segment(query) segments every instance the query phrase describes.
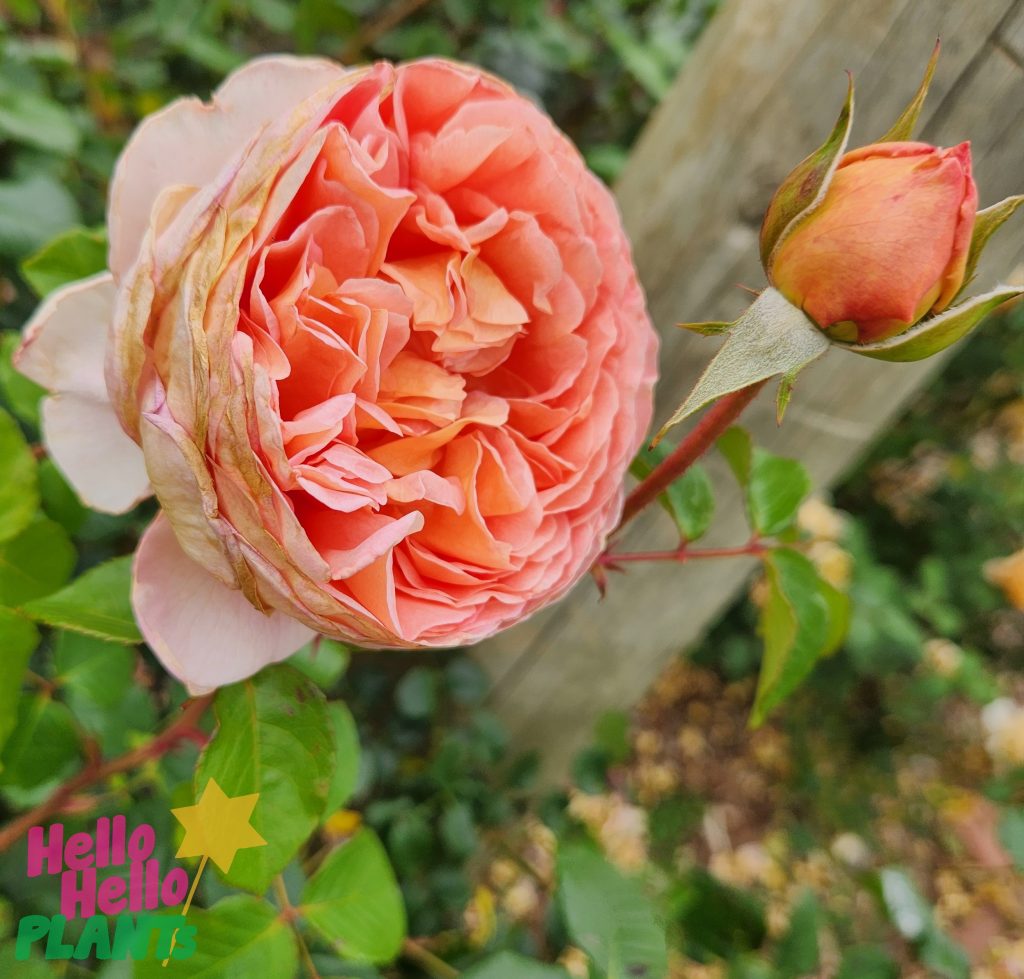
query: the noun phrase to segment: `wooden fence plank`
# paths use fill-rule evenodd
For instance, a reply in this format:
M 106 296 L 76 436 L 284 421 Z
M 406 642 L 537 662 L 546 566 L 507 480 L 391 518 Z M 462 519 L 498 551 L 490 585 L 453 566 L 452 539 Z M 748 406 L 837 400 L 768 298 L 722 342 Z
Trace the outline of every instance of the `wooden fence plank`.
M 859 87 L 853 144 L 868 142 L 886 130 L 912 94 L 936 36 L 943 37 L 943 54 L 923 120 L 922 138 L 941 144 L 972 138 L 983 205 L 1024 189 L 1024 127 L 1020 122 L 1024 99 L 1024 0 L 730 0 L 726 1 L 670 93 L 644 131 L 617 190 L 654 319 L 664 339 L 657 417 L 663 420 L 690 386 L 714 350 L 715 341 L 692 337 L 672 327 L 680 319 L 732 319 L 751 301 L 736 283 L 758 288 L 764 283 L 757 259 L 757 232 L 764 208 L 777 182 L 830 130 L 845 90 L 844 69 L 854 70 Z M 718 561 L 683 567 L 638 566 L 614 580 L 603 603 L 588 579 L 559 605 L 479 647 L 476 654 L 493 679 L 492 704 L 508 726 L 518 749 L 540 748 L 545 778 L 559 778 L 603 711 L 633 705 L 670 658 L 697 639 L 734 597 L 751 570 L 748 562 Z M 760 397 L 745 419 L 761 444 L 807 463 L 816 485 L 825 488 L 842 474 L 936 370 L 938 359 L 917 365 L 886 365 L 834 351 L 801 376 L 784 428 L 775 427 L 772 396 Z M 712 464 L 720 512 L 708 544 L 738 543 L 744 534 L 740 500 L 721 464 Z M 980 284 L 989 284 L 993 268 L 1005 275 L 1024 258 L 1024 235 L 1005 232 L 987 253 Z M 664 546 L 673 533 L 660 513 L 640 519 L 625 539 L 629 548 Z

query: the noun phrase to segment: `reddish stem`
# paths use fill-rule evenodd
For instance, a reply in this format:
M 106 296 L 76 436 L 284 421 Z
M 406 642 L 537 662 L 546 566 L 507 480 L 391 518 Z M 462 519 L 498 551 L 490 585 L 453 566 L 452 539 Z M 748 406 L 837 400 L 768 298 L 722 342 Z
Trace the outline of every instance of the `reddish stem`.
M 0 853 L 5 852 L 33 826 L 41 824 L 64 811 L 76 793 L 92 785 L 106 780 L 114 775 L 137 768 L 149 761 L 160 758 L 184 740 L 197 740 L 197 723 L 214 698 L 211 694 L 187 702 L 176 719 L 149 742 L 118 757 L 105 762 L 95 759 L 88 761 L 81 771 L 58 787 L 51 796 L 39 805 L 6 824 L 0 831 Z
M 625 502 L 623 514 L 616 531 L 620 529 L 651 503 L 691 467 L 738 418 L 767 382 L 767 379 L 722 397 L 710 408 L 674 451 L 632 490 Z
M 730 547 L 706 548 L 696 549 L 688 548 L 685 544 L 673 550 L 643 552 L 605 553 L 598 559 L 598 563 L 605 566 L 613 567 L 621 563 L 647 561 L 669 561 L 683 563 L 693 559 L 717 558 L 741 556 L 757 556 L 771 549 L 760 540 L 755 538 L 743 545 Z

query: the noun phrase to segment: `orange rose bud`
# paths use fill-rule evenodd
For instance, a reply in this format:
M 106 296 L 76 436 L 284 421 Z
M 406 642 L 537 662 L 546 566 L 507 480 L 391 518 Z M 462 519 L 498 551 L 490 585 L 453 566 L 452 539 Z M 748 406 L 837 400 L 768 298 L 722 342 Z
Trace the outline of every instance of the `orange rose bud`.
M 900 334 L 926 315 L 946 309 L 963 286 L 977 207 L 977 190 L 971 175 L 970 143 L 944 149 L 917 142 L 881 142 L 850 151 L 842 157 L 820 203 L 788 229 L 770 257 L 766 271 L 773 286 L 823 328 L 840 338 L 867 343 Z

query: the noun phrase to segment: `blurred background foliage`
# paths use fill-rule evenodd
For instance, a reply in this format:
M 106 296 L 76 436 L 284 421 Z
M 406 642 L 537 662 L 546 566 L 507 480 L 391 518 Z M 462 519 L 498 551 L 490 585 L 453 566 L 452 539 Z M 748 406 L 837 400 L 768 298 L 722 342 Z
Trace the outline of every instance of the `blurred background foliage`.
M 602 947 L 578 938 L 595 919 L 583 885 L 615 891 L 626 885 L 589 860 L 588 842 L 624 873 L 640 875 L 647 889 L 632 905 L 667 925 L 673 976 L 688 979 L 784 979 L 788 977 L 1014 979 L 1024 975 L 1024 586 L 1024 482 L 1024 315 L 1019 311 L 993 320 L 835 492 L 835 508 L 820 501 L 804 508 L 800 524 L 820 574 L 853 595 L 850 637 L 773 720 L 753 733 L 747 725 L 760 653 L 756 627 L 759 584 L 689 656 L 671 667 L 632 714 L 602 717 L 565 790 L 532 796 L 535 759 L 518 755 L 485 703 L 485 677 L 458 654 L 411 660 L 327 649 L 301 665 L 331 697 L 345 699 L 358 723 L 363 757 L 350 801 L 325 821 L 316 838 L 326 846 L 368 824 L 385 840 L 421 954 L 384 971 L 344 963 L 314 944 L 315 965 L 322 976 L 448 976 L 453 965 L 471 979 L 533 979 L 522 963 L 481 972 L 474 964 L 484 951 L 509 950 L 561 965 L 536 977 L 603 976 Z M 14 337 L 47 285 L 30 256 L 66 228 L 102 226 L 107 181 L 120 147 L 138 119 L 181 93 L 207 95 L 225 73 L 253 55 L 274 51 L 320 53 L 347 62 L 441 54 L 477 62 L 503 75 L 546 107 L 604 179 L 614 180 L 637 133 L 714 11 L 708 0 L 392 0 L 0 0 L 0 401 L 36 440 L 35 392 L 9 370 Z M 48 710 L 4 750 L 3 804 L 10 813 L 45 796 L 59 776 L 81 764 L 82 744 L 112 755 L 142 742 L 181 697 L 124 647 L 98 647 L 54 636 L 31 661 Z M 38 476 L 51 547 L 70 536 L 81 568 L 129 550 L 148 512 L 118 520 L 84 512 L 45 461 Z M 167 808 L 185 795 L 196 752 L 188 748 L 108 785 L 102 805 L 150 820 L 170 841 Z M 21 914 L 55 911 L 55 888 L 25 879 L 23 850 L 0 859 L 1 934 L 9 935 Z M 67 271 L 92 269 L 104 243 L 98 230 L 61 253 Z M 47 975 L 15 964 L 0 945 L 3 975 Z M 207 905 L 224 891 L 212 875 L 203 883 Z M 112 965 L 102 975 L 122 979 L 131 972 Z

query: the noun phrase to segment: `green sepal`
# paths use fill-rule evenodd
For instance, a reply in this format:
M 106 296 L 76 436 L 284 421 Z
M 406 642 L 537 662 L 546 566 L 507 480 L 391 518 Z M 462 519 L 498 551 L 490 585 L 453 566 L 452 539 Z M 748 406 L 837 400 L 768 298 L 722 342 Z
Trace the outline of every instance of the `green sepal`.
M 965 269 L 964 288 L 973 280 L 982 253 L 992 235 L 1003 225 L 1024 202 L 1024 194 L 1009 197 L 1004 200 L 985 209 L 977 212 Z
M 810 214 L 822 201 L 847 144 L 853 117 L 854 99 L 854 82 L 850 74 L 846 101 L 831 134 L 823 145 L 799 164 L 786 178 L 775 193 L 767 209 L 760 233 L 760 255 L 762 264 L 766 270 L 770 268 L 773 253 L 796 223 Z
M 726 333 L 734 324 L 734 322 L 714 321 L 708 321 L 704 322 L 682 323 L 677 324 L 678 327 L 702 336 L 717 336 Z
M 988 313 L 1009 300 L 1024 294 L 1024 287 L 1003 286 L 972 298 L 939 314 L 923 320 L 903 333 L 884 340 L 863 344 L 842 343 L 834 340 L 834 345 L 867 357 L 894 362 L 908 362 L 922 360 L 945 349 L 974 329 Z
M 780 381 L 777 393 L 776 404 L 776 420 L 778 425 L 781 426 L 784 416 L 792 397 L 796 377 L 799 372 L 799 371 L 784 374 Z
M 905 141 L 912 139 L 914 130 L 928 93 L 929 88 L 935 71 L 941 48 L 941 39 L 937 40 L 920 86 L 912 100 L 891 128 L 878 142 Z
M 784 375 L 790 388 L 795 377 L 804 367 L 825 353 L 831 344 L 823 331 L 773 288 L 767 288 L 730 329 L 725 343 L 701 376 L 687 398 L 655 437 L 654 445 L 675 425 L 714 400 L 774 376 Z

